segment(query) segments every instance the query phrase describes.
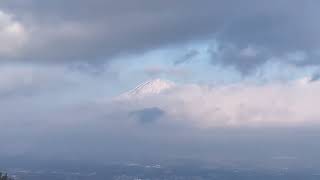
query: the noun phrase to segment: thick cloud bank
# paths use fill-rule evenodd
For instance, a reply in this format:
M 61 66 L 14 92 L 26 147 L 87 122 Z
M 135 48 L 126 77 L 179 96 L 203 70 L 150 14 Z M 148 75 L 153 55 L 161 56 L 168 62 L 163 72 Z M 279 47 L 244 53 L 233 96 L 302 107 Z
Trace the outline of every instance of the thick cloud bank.
M 24 60 L 40 62 L 57 62 L 84 61 L 94 63 L 104 63 L 110 60 L 110 56 L 145 52 L 159 48 L 193 41 L 214 40 L 219 44 L 217 49 L 208 48 L 214 64 L 218 63 L 222 65 L 232 66 L 243 73 L 247 74 L 271 59 L 299 66 L 309 66 L 318 65 L 318 49 L 320 42 L 318 36 L 320 28 L 318 21 L 320 14 L 317 9 L 319 2 L 311 0 L 302 1 L 298 0 L 273 0 L 267 1 L 245 0 L 238 2 L 227 0 L 223 1 L 215 0 L 206 0 L 199 2 L 191 0 L 157 0 L 151 2 L 147 0 L 132 1 L 126 0 L 115 1 L 107 0 L 71 0 L 67 2 L 59 0 L 53 2 L 37 0 L 4 0 L 0 6 L 0 38 L 11 43 L 9 47 L 0 46 L 0 57 L 18 60 Z M 193 52 L 174 64 L 181 64 L 197 53 Z M 7 52 L 19 48 L 14 57 L 8 56 Z M 24 44 L 27 32 L 29 33 L 28 44 Z

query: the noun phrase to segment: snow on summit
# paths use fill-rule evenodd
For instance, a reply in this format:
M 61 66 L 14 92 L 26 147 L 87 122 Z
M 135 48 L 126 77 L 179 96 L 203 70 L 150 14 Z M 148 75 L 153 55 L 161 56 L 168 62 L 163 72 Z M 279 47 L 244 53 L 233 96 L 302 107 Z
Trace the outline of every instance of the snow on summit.
M 139 85 L 133 89 L 125 93 L 120 96 L 122 98 L 132 98 L 143 97 L 152 95 L 159 94 L 166 90 L 173 88 L 175 85 L 176 84 L 172 82 L 167 80 L 158 79 L 154 79 L 143 83 Z

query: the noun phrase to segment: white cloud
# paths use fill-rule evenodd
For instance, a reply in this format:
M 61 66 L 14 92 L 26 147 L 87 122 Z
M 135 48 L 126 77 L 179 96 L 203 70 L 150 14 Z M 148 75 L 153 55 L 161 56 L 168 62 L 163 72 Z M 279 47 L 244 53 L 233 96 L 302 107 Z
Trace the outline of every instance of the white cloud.
M 240 54 L 241 56 L 250 57 L 255 57 L 259 54 L 259 50 L 257 48 L 250 46 L 248 46 L 248 47 L 241 50 L 240 49 Z
M 140 99 L 128 103 L 130 107 L 136 109 L 148 107 L 157 107 L 165 111 L 169 117 L 170 121 L 176 120 L 176 121 L 198 127 L 205 128 L 224 126 L 225 127 L 265 127 L 263 126 L 273 127 L 294 126 L 307 125 L 319 123 L 320 113 L 317 107 L 320 107 L 320 82 L 310 82 L 307 77 L 302 79 L 286 83 L 273 83 L 262 85 L 245 84 L 246 83 L 223 86 L 212 87 L 196 85 L 185 85 L 176 87 L 159 95 L 150 96 Z
M 19 50 L 26 43 L 28 34 L 24 25 L 20 23 L 21 22 L 15 20 L 11 14 L 8 14 L 2 11 L 0 11 L 0 55 L 7 55 L 14 56 L 18 49 Z
M 58 66 L 34 65 L 20 64 L 22 65 L 12 64 L 3 64 L 0 68 L 0 98 L 19 95 L 38 95 L 43 93 L 41 92 L 51 92 L 61 89 L 65 92 L 69 85 L 75 84 L 80 80 L 76 80 L 79 76 L 76 72 L 69 69 L 65 67 Z

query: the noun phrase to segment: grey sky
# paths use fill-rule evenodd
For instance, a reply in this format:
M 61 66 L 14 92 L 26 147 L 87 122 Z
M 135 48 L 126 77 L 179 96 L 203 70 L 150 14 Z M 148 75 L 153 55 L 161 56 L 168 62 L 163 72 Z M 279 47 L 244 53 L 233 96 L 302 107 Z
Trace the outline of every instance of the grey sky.
M 31 155 L 46 158 L 71 158 L 98 159 L 102 157 L 126 160 L 137 160 L 144 156 L 159 159 L 189 157 L 206 159 L 212 155 L 224 158 L 268 158 L 286 156 L 296 156 L 304 162 L 318 151 L 320 147 L 317 143 L 320 112 L 318 110 L 320 100 L 319 67 L 320 23 L 320 1 L 311 0 L 153 0 L 0 0 L 0 124 L 7 128 L 0 132 L 0 141 L 9 145 L 0 149 L 0 156 Z M 164 93 L 160 93 L 150 97 L 125 101 L 117 101 L 121 93 L 129 90 L 147 79 L 164 77 L 177 82 L 173 88 Z M 268 81 L 262 78 L 269 75 L 276 77 Z M 267 148 L 253 149 L 266 144 Z M 157 86 L 147 90 L 157 90 Z M 282 72 L 286 78 L 280 78 Z M 259 71 L 266 73 L 260 76 Z

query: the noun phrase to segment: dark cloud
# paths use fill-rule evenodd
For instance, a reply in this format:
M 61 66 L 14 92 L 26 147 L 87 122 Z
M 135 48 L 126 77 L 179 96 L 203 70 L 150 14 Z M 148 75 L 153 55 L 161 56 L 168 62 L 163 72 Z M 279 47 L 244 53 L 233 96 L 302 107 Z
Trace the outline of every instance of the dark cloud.
M 184 6 L 181 6 L 182 1 L 161 1 L 151 2 L 143 0 L 139 1 L 103 1 L 99 0 L 87 1 L 61 1 L 47 2 L 34 0 L 18 1 L 8 1 L 2 5 L 11 13 L 14 14 L 28 27 L 33 30 L 32 37 L 28 45 L 20 55 L 25 59 L 33 60 L 68 61 L 75 60 L 98 61 L 114 55 L 140 52 L 151 49 L 170 44 L 198 38 L 210 34 L 214 31 L 215 27 L 203 28 L 198 28 L 212 22 L 219 21 L 218 16 L 212 16 L 206 4 L 210 5 L 210 1 L 204 1 L 203 4 L 196 5 L 193 1 L 183 1 Z M 194 7 L 198 9 L 207 8 L 204 12 L 193 13 Z
M 251 73 L 258 67 L 265 63 L 268 59 L 272 57 L 265 49 L 261 49 L 257 47 L 252 46 L 242 47 L 235 46 L 234 44 L 222 44 L 216 49 L 209 49 L 208 51 L 211 56 L 213 65 L 214 64 L 219 64 L 225 66 L 229 66 L 233 67 L 244 75 L 247 75 Z
M 317 73 L 313 74 L 310 80 L 310 82 L 314 82 L 319 80 L 320 78 L 320 73 Z
M 263 1 L 250 0 L 240 1 L 231 1 L 205 0 L 200 2 L 191 0 L 159 0 L 155 1 L 139 0 L 132 1 L 124 0 L 117 1 L 105 0 L 75 0 L 65 1 L 59 0 L 53 1 L 31 0 L 6 0 L 1 3 L 0 8 L 9 13 L 15 15 L 15 19 L 23 24 L 30 34 L 27 45 L 15 56 L 6 58 L 39 61 L 75 61 L 83 60 L 94 64 L 104 62 L 110 57 L 117 55 L 122 55 L 147 51 L 152 49 L 193 40 L 216 38 L 218 42 L 230 44 L 239 49 L 252 45 L 266 49 L 270 56 L 278 56 L 297 51 L 303 51 L 312 53 L 317 50 L 320 44 L 318 33 L 320 29 L 318 18 L 320 14 L 317 8 L 320 2 L 312 0 L 300 1 L 301 0 Z M 265 62 L 269 59 L 264 56 L 258 56 L 249 60 L 233 57 L 238 55 L 227 55 L 221 57 L 221 64 L 233 66 L 246 74 Z M 301 65 L 317 65 L 318 61 L 306 59 Z M 189 53 L 184 60 L 188 59 L 195 55 Z M 184 61 L 179 59 L 178 64 Z
M 198 55 L 199 53 L 198 51 L 193 49 L 193 50 L 188 51 L 188 52 L 181 57 L 175 61 L 174 62 L 175 65 L 177 65 L 185 63 L 189 61 Z
M 135 111 L 130 113 L 130 117 L 131 116 L 139 120 L 139 122 L 144 124 L 147 123 L 152 123 L 156 121 L 160 118 L 165 115 L 165 113 L 162 109 L 155 107 L 151 107 L 153 108 L 143 108 L 145 109 Z

